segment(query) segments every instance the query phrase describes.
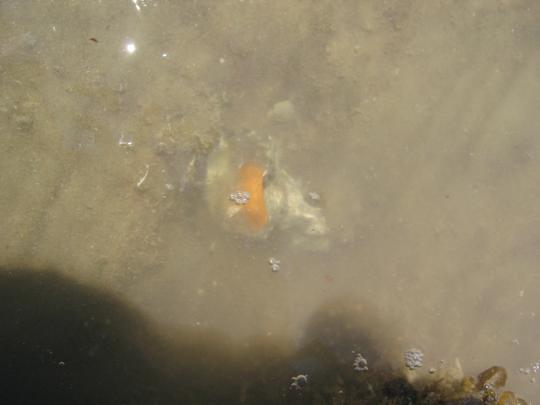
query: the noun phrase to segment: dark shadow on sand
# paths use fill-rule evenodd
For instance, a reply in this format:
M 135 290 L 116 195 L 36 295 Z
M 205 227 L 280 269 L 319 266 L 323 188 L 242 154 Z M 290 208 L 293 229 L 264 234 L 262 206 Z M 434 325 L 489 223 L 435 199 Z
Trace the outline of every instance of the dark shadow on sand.
M 410 385 L 390 370 L 376 334 L 366 332 L 385 330 L 367 316 L 370 311 L 341 302 L 330 303 L 319 310 L 309 322 L 299 348 L 290 342 L 272 338 L 253 338 L 240 342 L 233 341 L 218 333 L 186 329 L 170 331 L 157 330 L 155 325 L 123 302 L 96 288 L 83 285 L 51 271 L 30 271 L 23 269 L 0 269 L 0 356 L 2 368 L 0 383 L 0 404 L 220 404 L 380 404 L 381 395 L 393 397 L 391 404 L 413 404 L 417 395 Z M 370 361 L 370 373 L 361 373 L 352 369 L 354 355 L 351 350 L 360 350 Z M 309 374 L 309 384 L 300 390 L 290 389 L 291 377 L 299 374 Z

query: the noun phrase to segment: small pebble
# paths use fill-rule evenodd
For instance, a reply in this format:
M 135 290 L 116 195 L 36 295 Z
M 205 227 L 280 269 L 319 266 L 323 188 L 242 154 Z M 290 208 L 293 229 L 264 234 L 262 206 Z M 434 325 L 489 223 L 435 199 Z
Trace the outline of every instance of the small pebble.
M 363 356 L 361 353 L 357 353 L 353 363 L 353 368 L 357 371 L 367 371 L 368 369 L 368 365 L 367 361 Z
M 268 262 L 269 262 L 270 265 L 273 272 L 278 272 L 280 269 L 280 260 L 277 259 L 273 257 L 271 257 Z

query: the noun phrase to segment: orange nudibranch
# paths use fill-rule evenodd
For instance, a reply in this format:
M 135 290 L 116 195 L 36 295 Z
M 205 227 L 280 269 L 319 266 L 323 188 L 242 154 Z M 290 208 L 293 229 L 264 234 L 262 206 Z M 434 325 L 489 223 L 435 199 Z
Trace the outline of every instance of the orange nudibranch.
M 252 163 L 244 163 L 240 169 L 237 187 L 238 190 L 248 192 L 250 196 L 248 201 L 242 208 L 249 224 L 252 229 L 258 231 L 262 230 L 268 224 L 268 215 L 264 198 L 264 178 L 265 170 L 256 164 Z

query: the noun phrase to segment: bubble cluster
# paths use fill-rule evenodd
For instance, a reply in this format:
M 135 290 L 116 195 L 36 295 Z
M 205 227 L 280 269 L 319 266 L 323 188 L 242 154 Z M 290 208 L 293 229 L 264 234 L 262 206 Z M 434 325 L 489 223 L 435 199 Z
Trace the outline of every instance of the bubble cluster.
M 357 353 L 355 358 L 353 362 L 353 368 L 357 371 L 367 371 L 368 369 L 368 365 L 367 361 L 363 356 L 361 353 Z
M 424 355 L 422 351 L 418 349 L 414 348 L 412 348 L 404 353 L 405 364 L 410 370 L 414 370 L 416 368 L 422 367 L 423 363 L 423 359 Z
M 534 361 L 536 362 L 531 363 L 529 367 L 524 368 L 520 368 L 519 371 L 521 374 L 528 375 L 536 374 L 540 372 L 540 360 Z M 535 376 L 531 376 L 530 380 L 531 384 L 536 382 L 536 378 Z
M 230 200 L 239 205 L 246 205 L 250 198 L 250 193 L 245 191 L 237 191 L 239 192 L 234 192 L 229 195 L 229 200 Z

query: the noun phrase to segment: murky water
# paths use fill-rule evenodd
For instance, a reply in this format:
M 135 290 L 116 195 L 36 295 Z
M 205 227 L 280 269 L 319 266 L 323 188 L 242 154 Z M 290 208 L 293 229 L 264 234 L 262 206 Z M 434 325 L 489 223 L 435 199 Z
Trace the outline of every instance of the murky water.
M 0 265 L 53 268 L 85 284 L 107 289 L 162 326 L 210 329 L 237 338 L 264 336 L 301 340 L 313 315 L 329 303 L 341 301 L 364 314 L 365 329 L 375 328 L 386 351 L 400 353 L 414 346 L 423 349 L 425 369 L 459 357 L 466 373 L 474 374 L 495 363 L 509 372 L 509 387 L 529 399 L 540 398 L 540 384 L 518 370 L 539 359 L 540 278 L 538 274 L 540 231 L 540 114 L 540 3 L 531 0 L 409 1 L 192 1 L 64 1 L 0 2 Z M 322 212 L 328 228 L 326 246 L 293 243 L 300 230 L 277 221 L 263 238 L 232 232 L 211 212 L 205 175 L 209 158 L 223 136 L 247 142 L 230 157 L 242 163 L 252 152 L 251 138 L 271 139 L 279 150 L 279 166 L 295 181 L 294 187 Z M 279 271 L 273 271 L 268 259 L 279 259 Z

